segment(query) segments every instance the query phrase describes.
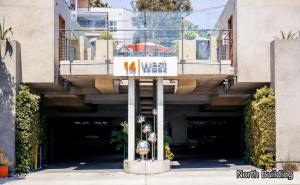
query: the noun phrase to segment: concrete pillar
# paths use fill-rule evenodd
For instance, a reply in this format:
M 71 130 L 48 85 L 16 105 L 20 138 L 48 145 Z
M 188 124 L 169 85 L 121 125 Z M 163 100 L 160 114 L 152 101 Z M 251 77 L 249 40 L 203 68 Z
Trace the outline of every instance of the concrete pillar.
M 159 77 L 157 81 L 157 111 L 158 109 L 157 118 L 157 159 L 160 160 L 164 160 L 164 97 L 163 82 L 163 78 L 161 77 Z
M 6 47 L 5 42 L 0 41 L 0 46 L 1 53 L 0 60 L 0 148 L 4 149 L 6 155 L 13 163 L 10 170 L 13 172 L 15 163 L 15 133 L 16 111 L 16 100 L 17 90 L 21 80 L 21 72 L 20 74 L 21 66 L 21 56 L 20 47 L 19 43 L 15 41 L 10 41 L 13 49 L 13 53 L 11 57 L 7 54 L 4 58 L 5 49 Z
M 134 161 L 135 157 L 135 81 L 134 77 L 129 77 L 128 82 L 128 161 Z

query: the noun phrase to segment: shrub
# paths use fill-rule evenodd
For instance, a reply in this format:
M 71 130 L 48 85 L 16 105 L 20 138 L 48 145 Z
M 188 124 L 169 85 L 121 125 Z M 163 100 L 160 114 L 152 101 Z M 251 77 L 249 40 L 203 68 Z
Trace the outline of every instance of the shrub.
M 44 136 L 43 123 L 41 118 L 40 109 L 40 98 L 38 95 L 32 94 L 27 86 L 21 85 L 19 91 L 17 95 L 16 106 L 16 172 L 24 173 L 28 173 L 32 169 L 37 169 L 38 163 L 38 146 L 42 143 Z
M 275 165 L 275 145 L 276 147 L 275 138 L 275 97 L 272 89 L 265 87 L 258 89 L 254 95 L 250 99 L 245 109 L 245 141 L 246 147 L 245 156 L 248 161 L 253 164 L 261 168 L 267 169 L 268 168 L 273 168 Z

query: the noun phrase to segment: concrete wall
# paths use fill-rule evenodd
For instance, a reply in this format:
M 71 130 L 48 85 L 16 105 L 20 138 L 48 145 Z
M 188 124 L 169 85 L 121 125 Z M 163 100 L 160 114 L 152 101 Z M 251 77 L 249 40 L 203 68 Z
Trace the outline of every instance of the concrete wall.
M 3 148 L 10 160 L 12 160 L 15 164 L 15 113 L 16 105 L 15 107 L 16 100 L 16 96 L 17 88 L 21 80 L 21 75 L 20 71 L 21 71 L 20 45 L 16 41 L 12 41 L 13 54 L 11 57 L 8 55 L 2 60 L 1 58 L 4 57 L 4 52 L 5 46 L 4 42 L 0 42 L 1 54 L 0 61 L 0 148 Z
M 59 69 L 59 17 L 61 16 L 65 21 L 65 29 L 70 30 L 71 28 L 71 13 L 65 1 L 66 0 L 53 0 L 55 1 L 54 10 L 54 52 L 54 56 L 53 54 L 54 59 L 52 63 L 54 64 L 54 72 L 55 80 L 57 80 L 59 73 L 58 75 Z M 70 32 L 65 32 L 67 38 L 68 36 L 69 38 Z M 49 27 L 49 29 L 53 30 L 53 27 Z
M 0 0 L 0 17 L 4 16 L 6 21 L 6 25 L 12 27 L 14 32 L 13 39 L 17 40 L 20 44 L 22 52 L 22 77 L 24 82 L 54 82 L 54 46 L 54 1 L 52 0 L 35 0 L 34 2 L 31 0 Z
M 300 93 L 300 40 L 276 40 L 271 44 L 272 54 L 272 64 L 273 68 L 272 73 L 272 87 L 275 89 L 276 103 L 276 160 L 277 162 L 286 161 L 291 161 L 298 162 L 299 167 L 300 165 L 300 116 L 299 111 Z M 281 167 L 280 163 L 276 167 Z
M 28 0 L 0 0 L 0 18 L 5 17 L 6 25 L 12 27 L 14 33 L 12 39 L 18 40 L 20 44 L 22 52 L 22 80 L 26 83 L 53 83 L 57 81 L 58 71 L 58 17 L 60 13 L 66 18 L 66 22 L 69 20 L 67 6 L 64 0 L 34 0 L 36 1 Z
M 292 31 L 297 32 L 300 28 L 300 1 L 298 0 L 230 0 L 219 20 L 217 24 L 219 29 L 223 29 L 227 23 L 230 15 L 234 15 L 234 25 L 233 29 L 234 33 L 234 46 L 236 49 L 236 73 L 238 77 L 238 82 L 271 82 L 270 65 L 270 42 L 276 37 L 280 37 L 280 31 L 282 30 L 286 32 Z
M 278 0 L 237 0 L 237 39 L 238 61 L 238 69 L 237 73 L 239 82 L 270 82 L 270 42 L 276 37 L 280 37 L 280 31 L 283 30 L 287 32 L 291 30 L 296 31 L 300 29 L 300 0 L 284 0 L 286 1 Z
M 236 33 L 237 27 L 237 19 L 236 4 L 236 0 L 228 0 L 228 2 L 225 7 L 216 24 L 215 29 L 222 30 L 228 30 L 228 21 L 232 16 L 232 22 L 233 26 L 232 30 L 233 30 L 232 34 L 233 38 L 233 57 L 232 66 L 236 68 L 237 64 L 237 31 Z M 236 75 L 236 70 L 235 73 Z

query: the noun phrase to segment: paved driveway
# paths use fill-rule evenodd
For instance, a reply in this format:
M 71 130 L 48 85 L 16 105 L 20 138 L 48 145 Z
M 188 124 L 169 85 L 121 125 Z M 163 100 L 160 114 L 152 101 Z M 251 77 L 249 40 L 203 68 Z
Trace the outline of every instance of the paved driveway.
M 149 175 L 136 175 L 124 173 L 122 169 L 122 161 L 121 163 L 117 156 L 104 159 L 91 159 L 87 161 L 65 162 L 50 166 L 46 169 L 38 172 L 31 173 L 23 178 L 13 178 L 4 180 L 0 180 L 0 184 L 15 185 L 145 185 L 220 185 L 227 185 L 254 184 L 252 185 L 262 184 L 266 185 L 270 184 L 274 185 L 289 184 L 300 185 L 300 173 L 294 173 L 294 180 L 280 179 L 236 179 L 236 169 L 254 170 L 255 168 L 249 165 L 244 164 L 242 160 L 234 159 L 200 159 L 202 160 L 190 158 L 187 160 L 181 160 L 172 162 L 172 171 L 163 174 Z
M 300 184 L 300 173 L 296 173 L 294 180 L 290 181 L 286 179 L 273 179 L 269 180 L 263 179 L 236 179 L 235 175 L 236 172 L 232 170 L 222 171 L 199 171 L 195 170 L 191 171 L 185 170 L 187 171 L 175 170 L 163 174 L 153 175 L 139 175 L 125 174 L 124 172 L 112 170 L 111 172 L 105 172 L 85 171 L 84 173 L 79 171 L 69 172 L 55 172 L 46 170 L 46 171 L 37 172 L 27 175 L 24 179 L 6 182 L 5 184 L 18 185 L 145 185 L 208 185 L 229 185 L 252 184 L 254 185 L 261 184 L 265 185 L 270 184 L 274 185 L 278 184 Z

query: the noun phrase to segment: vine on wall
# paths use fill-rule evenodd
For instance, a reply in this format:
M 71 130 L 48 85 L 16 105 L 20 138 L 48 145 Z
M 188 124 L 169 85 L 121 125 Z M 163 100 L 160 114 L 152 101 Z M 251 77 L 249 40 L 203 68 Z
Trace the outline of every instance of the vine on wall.
M 30 92 L 29 88 L 27 86 L 21 85 L 19 91 L 17 95 L 16 106 L 16 172 L 24 173 L 28 173 L 32 169 L 38 169 L 38 151 L 39 147 L 42 143 L 44 138 L 44 122 L 41 115 L 40 110 L 40 96 L 34 94 Z
M 273 168 L 275 165 L 276 144 L 275 139 L 275 131 L 276 127 L 275 120 L 275 98 L 274 93 L 272 89 L 265 86 L 265 87 L 257 90 L 248 103 L 245 110 L 245 139 L 246 149 L 245 156 L 248 161 L 253 164 L 261 168 L 268 169 Z

